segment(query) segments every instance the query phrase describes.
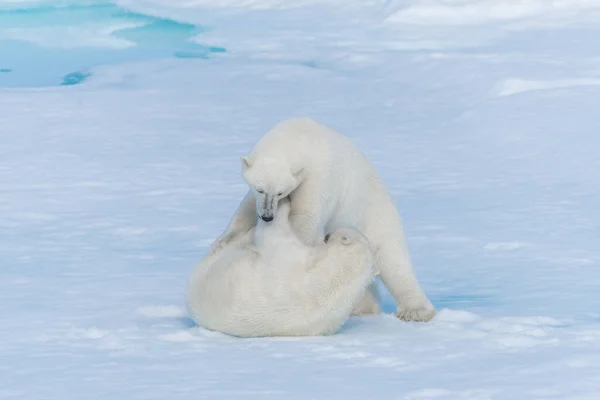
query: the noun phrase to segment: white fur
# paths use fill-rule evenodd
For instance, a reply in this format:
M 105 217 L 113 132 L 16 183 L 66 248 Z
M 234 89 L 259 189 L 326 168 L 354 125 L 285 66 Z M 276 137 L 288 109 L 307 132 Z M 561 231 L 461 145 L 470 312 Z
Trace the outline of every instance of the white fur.
M 288 217 L 290 206 L 288 200 L 281 200 L 278 215 L 271 223 L 261 221 L 257 226 L 227 245 L 210 253 L 193 272 L 188 289 L 188 308 L 193 319 L 203 327 L 240 337 L 325 335 L 335 333 L 347 319 L 372 279 L 372 255 L 368 241 L 361 233 L 351 228 L 343 228 L 336 231 L 329 239 L 314 246 L 308 246 L 298 239 L 292 230 Z
M 278 124 L 256 144 L 250 155 L 242 158 L 243 176 L 250 188 L 227 229 L 215 243 L 213 251 L 248 232 L 257 222 L 257 215 L 268 218 L 276 216 L 278 200 L 289 195 L 292 203 L 290 219 L 294 230 L 304 243 L 313 245 L 326 234 L 344 226 L 351 226 L 364 233 L 370 242 L 375 253 L 375 268 L 381 273 L 381 278 L 398 304 L 398 317 L 407 321 L 429 321 L 436 313 L 422 290 L 414 274 L 405 240 L 401 218 L 391 198 L 374 167 L 357 147 L 342 135 L 310 119 L 291 119 Z M 357 306 L 355 313 L 379 313 L 379 306 L 373 292 L 367 292 L 362 303 Z

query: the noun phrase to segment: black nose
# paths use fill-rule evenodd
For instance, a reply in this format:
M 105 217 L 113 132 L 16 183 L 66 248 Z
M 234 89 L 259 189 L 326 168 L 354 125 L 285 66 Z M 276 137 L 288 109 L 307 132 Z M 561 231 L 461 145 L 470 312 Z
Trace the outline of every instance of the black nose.
M 273 216 L 268 216 L 265 215 L 261 216 L 261 219 L 266 222 L 270 222 L 274 219 Z

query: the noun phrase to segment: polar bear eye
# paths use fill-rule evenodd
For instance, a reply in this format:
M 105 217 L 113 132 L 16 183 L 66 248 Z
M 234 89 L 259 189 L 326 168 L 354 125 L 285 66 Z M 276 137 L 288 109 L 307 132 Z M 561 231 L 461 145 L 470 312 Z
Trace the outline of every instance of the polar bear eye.
M 283 192 L 279 192 L 278 194 L 277 192 L 277 196 L 282 196 L 283 194 Z
M 265 193 L 263 192 L 265 191 L 261 189 L 257 189 L 257 192 L 261 194 Z
M 352 243 L 351 237 L 350 237 L 347 235 L 343 235 L 341 239 L 341 243 L 344 245 L 348 245 Z

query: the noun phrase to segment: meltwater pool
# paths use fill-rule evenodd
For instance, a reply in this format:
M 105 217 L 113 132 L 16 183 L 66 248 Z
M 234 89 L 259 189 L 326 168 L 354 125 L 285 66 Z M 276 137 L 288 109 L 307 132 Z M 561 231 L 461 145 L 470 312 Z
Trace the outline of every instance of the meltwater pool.
M 213 53 L 225 52 L 224 48 L 204 46 L 190 40 L 204 31 L 203 27 L 132 12 L 108 1 L 57 1 L 37 2 L 29 1 L 10 1 L 0 3 L 0 87 L 38 87 L 79 84 L 90 77 L 94 66 L 172 57 L 179 58 L 207 58 Z

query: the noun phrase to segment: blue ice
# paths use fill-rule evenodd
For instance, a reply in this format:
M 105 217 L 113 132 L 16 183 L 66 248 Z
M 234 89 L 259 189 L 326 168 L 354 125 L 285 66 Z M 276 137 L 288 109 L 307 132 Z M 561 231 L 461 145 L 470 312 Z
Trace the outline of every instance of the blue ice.
M 75 2 L 58 5 L 39 4 L 26 7 L 0 7 L 0 87 L 35 87 L 78 84 L 89 78 L 91 68 L 99 65 L 167 58 L 209 58 L 212 53 L 225 52 L 223 48 L 205 46 L 192 42 L 191 38 L 203 32 L 203 28 L 198 26 L 132 12 L 107 1 Z

